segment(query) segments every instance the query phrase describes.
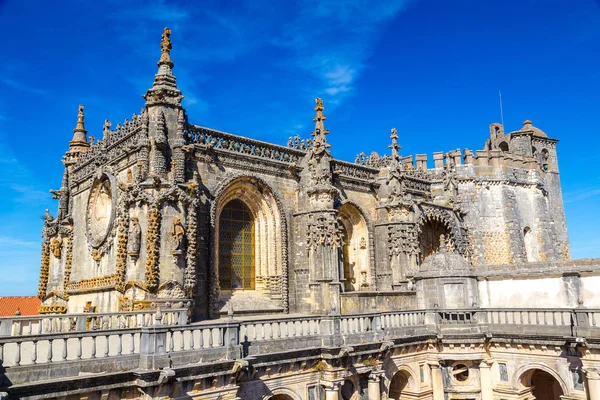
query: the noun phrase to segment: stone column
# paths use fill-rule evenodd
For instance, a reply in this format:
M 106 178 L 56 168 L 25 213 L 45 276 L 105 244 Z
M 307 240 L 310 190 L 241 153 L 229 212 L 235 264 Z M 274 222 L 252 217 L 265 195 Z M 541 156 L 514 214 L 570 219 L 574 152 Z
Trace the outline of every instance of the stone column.
M 586 387 L 586 391 L 589 397 L 589 400 L 600 400 L 600 369 L 596 368 L 584 368 L 587 383 Z
M 432 377 L 431 381 L 433 392 L 433 400 L 444 400 L 444 386 L 442 373 L 441 366 L 437 363 L 434 362 L 429 364 L 431 368 L 432 372 Z
M 480 376 L 481 394 L 481 400 L 494 400 L 493 390 L 491 376 L 491 371 L 490 369 L 494 361 L 488 360 L 483 360 L 479 365 Z
M 323 384 L 325 392 L 325 400 L 339 400 L 339 392 L 341 384 L 340 382 L 324 382 Z
M 368 399 L 371 400 L 379 400 L 381 399 L 380 376 L 375 374 L 371 374 L 368 379 Z

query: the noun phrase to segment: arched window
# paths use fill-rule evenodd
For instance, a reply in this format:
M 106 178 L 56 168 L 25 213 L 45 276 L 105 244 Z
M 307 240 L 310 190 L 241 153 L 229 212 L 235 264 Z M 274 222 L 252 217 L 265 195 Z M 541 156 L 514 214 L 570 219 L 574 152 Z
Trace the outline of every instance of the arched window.
M 508 143 L 503 141 L 503 142 L 500 143 L 499 146 L 498 146 L 501 151 L 505 152 L 509 152 L 509 147 Z
M 549 153 L 547 149 L 543 149 L 541 153 L 541 158 L 542 170 L 547 172 L 548 168 Z
M 250 210 L 245 203 L 239 200 L 232 200 L 225 205 L 221 213 L 219 225 L 219 278 L 221 290 L 244 289 L 255 289 L 255 229 L 254 218 Z

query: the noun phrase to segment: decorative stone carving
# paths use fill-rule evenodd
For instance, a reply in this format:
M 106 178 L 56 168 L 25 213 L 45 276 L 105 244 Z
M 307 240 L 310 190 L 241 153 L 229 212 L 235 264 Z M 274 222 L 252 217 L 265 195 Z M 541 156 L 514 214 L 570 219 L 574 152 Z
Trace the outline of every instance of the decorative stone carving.
M 198 236 L 197 221 L 197 200 L 191 204 L 188 214 L 187 223 L 188 227 L 187 234 L 187 263 L 184 276 L 184 289 L 188 297 L 192 297 L 194 289 L 195 289 L 197 280 L 196 276 L 197 274 L 197 240 Z
M 116 261 L 116 274 L 120 276 L 120 281 L 116 289 L 122 293 L 124 290 L 124 285 L 126 277 L 127 246 L 128 239 L 127 234 L 127 224 L 125 219 L 121 218 L 119 222 L 118 233 L 118 239 Z
M 157 298 L 162 299 L 175 299 L 186 298 L 186 294 L 184 289 L 182 285 L 175 281 L 170 280 L 160 285 L 158 291 Z
M 50 242 L 50 249 L 55 258 L 60 259 L 61 256 L 62 246 L 63 241 L 61 237 L 53 237 Z
M 172 248 L 172 254 L 176 256 L 181 255 L 185 247 L 185 242 L 186 232 L 185 228 L 182 223 L 180 217 L 175 216 L 172 227 L 170 231 L 170 240 Z
M 47 286 L 48 282 L 49 275 L 50 253 L 50 246 L 47 241 L 42 242 L 41 258 L 41 262 L 40 281 L 38 291 L 38 298 L 42 300 L 46 297 Z
M 343 236 L 338 222 L 333 214 L 327 213 L 322 213 L 315 215 L 309 215 L 307 242 L 309 249 L 313 249 L 317 246 L 336 247 L 341 247 L 343 243 Z
M 138 217 L 132 217 L 129 225 L 128 244 L 127 254 L 135 261 L 139 258 L 140 251 L 141 247 L 141 229 Z
M 66 253 L 65 258 L 64 276 L 63 285 L 63 290 L 65 290 L 68 285 L 70 281 L 70 277 L 71 273 L 73 256 L 73 229 L 71 228 L 68 235 L 64 240 L 65 244 L 65 249 Z M 68 294 L 67 296 L 65 292 L 65 295 L 68 299 Z
M 97 173 L 90 190 L 90 194 L 88 200 L 86 216 L 86 233 L 88 244 L 92 257 L 96 262 L 100 261 L 105 253 L 113 244 L 113 238 L 116 231 L 114 228 L 114 221 L 117 209 L 116 204 L 116 189 L 118 188 L 112 175 L 104 174 L 100 168 Z
M 160 212 L 157 204 L 152 204 L 148 210 L 148 225 L 146 238 L 146 250 L 147 254 L 146 261 L 146 271 L 145 275 L 146 281 L 146 286 L 150 292 L 154 292 L 157 290 L 159 281 L 158 268 L 160 240 Z

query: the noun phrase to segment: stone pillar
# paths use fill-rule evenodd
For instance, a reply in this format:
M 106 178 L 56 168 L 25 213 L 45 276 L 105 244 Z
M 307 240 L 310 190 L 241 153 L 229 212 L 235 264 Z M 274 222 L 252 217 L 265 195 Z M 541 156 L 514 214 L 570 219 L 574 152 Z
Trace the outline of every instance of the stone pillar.
M 491 376 L 491 372 L 490 368 L 493 363 L 491 360 L 483 360 L 479 365 L 480 376 L 481 394 L 481 400 L 494 400 L 493 390 Z
M 432 377 L 431 381 L 433 393 L 433 400 L 444 400 L 444 386 L 442 373 L 441 366 L 437 363 L 429 363 L 432 371 Z
M 381 398 L 380 380 L 380 376 L 376 374 L 371 374 L 368 379 L 368 399 L 371 400 L 380 400 Z
M 586 377 L 587 384 L 586 387 L 586 391 L 589 397 L 589 400 L 600 400 L 600 369 L 596 368 L 585 368 L 584 370 Z

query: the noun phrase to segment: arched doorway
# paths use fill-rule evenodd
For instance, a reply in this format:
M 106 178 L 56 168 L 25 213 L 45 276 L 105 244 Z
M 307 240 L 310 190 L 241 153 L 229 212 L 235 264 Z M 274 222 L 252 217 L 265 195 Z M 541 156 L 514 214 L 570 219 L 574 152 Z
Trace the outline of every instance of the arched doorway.
M 419 236 L 420 251 L 421 257 L 421 262 L 426 258 L 439 250 L 440 244 L 440 236 L 444 235 L 446 239 L 451 237 L 449 229 L 440 221 L 433 219 L 429 219 L 422 224 Z
M 553 375 L 548 372 L 541 369 L 531 369 L 522 374 L 520 379 L 523 386 L 531 389 L 531 394 L 538 400 L 561 400 L 561 397 L 564 393 L 560 383 Z
M 369 234 L 366 221 L 360 210 L 351 203 L 346 203 L 339 208 L 338 215 L 341 221 L 341 227 L 344 243 L 342 249 L 343 275 L 345 291 L 355 291 L 367 289 L 370 285 L 371 280 L 370 271 Z
M 221 212 L 219 224 L 219 282 L 222 290 L 255 289 L 255 239 L 254 216 L 245 203 L 240 200 L 235 199 L 228 202 Z
M 389 390 L 389 399 L 398 400 L 403 400 L 410 397 L 406 395 L 412 395 L 412 393 L 409 393 L 414 385 L 414 381 L 411 375 L 406 371 L 401 370 L 395 373 L 390 383 Z

